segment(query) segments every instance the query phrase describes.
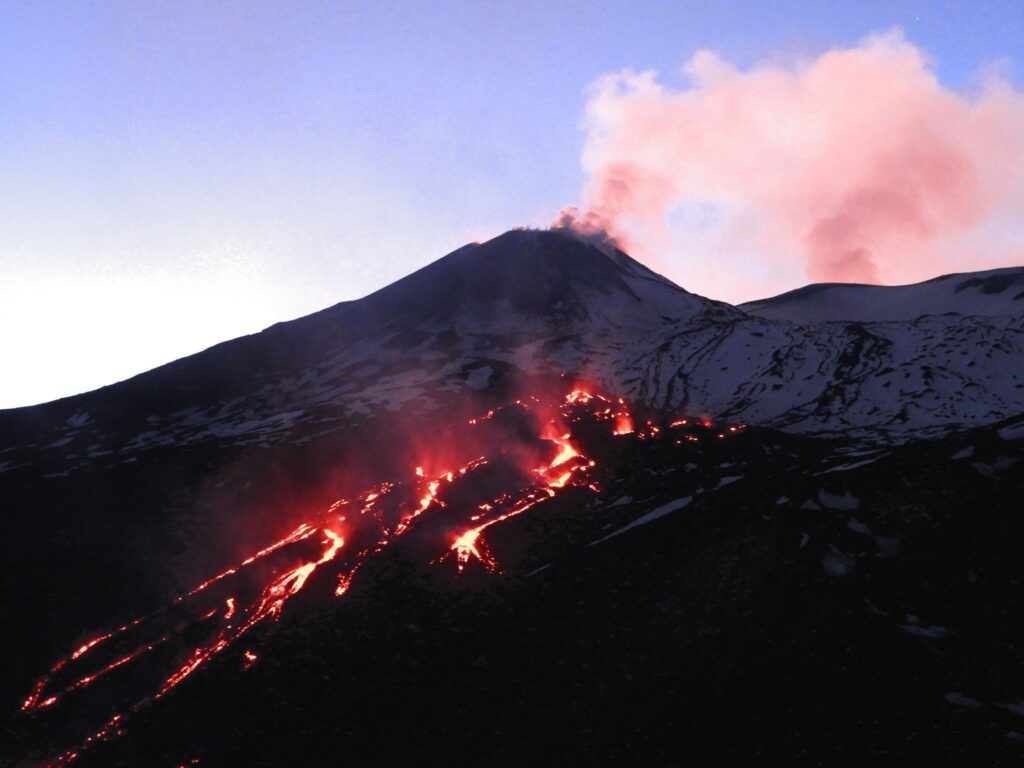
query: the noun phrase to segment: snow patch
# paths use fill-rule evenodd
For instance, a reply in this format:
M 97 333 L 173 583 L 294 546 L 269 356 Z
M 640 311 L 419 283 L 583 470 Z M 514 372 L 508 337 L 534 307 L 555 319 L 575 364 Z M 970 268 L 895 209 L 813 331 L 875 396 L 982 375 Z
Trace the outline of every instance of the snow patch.
M 869 599 L 865 598 L 865 603 L 869 611 L 873 614 L 877 616 L 887 617 L 889 614 L 888 612 L 882 609 Z
M 525 578 L 529 578 L 551 567 L 552 563 L 548 563 L 542 566 L 541 566 L 526 574 Z
M 840 465 L 815 474 L 822 475 L 837 472 L 847 471 L 871 464 L 878 460 L 881 456 L 874 457 L 852 463 Z
M 944 698 L 948 703 L 957 706 L 974 709 L 982 708 L 984 706 L 982 702 L 955 691 L 945 694 Z
M 826 553 L 823 557 L 821 562 L 823 568 L 828 575 L 835 577 L 844 577 L 852 573 L 855 567 L 856 563 L 855 559 L 841 552 L 833 547 L 830 552 Z
M 1016 424 L 1001 428 L 997 432 L 1001 438 L 1008 441 L 1024 439 L 1024 421 L 1023 421 Z
M 1016 715 L 1024 717 L 1024 700 L 1019 700 L 1015 702 L 999 704 L 1001 707 Z
M 667 503 L 641 516 L 625 526 L 615 530 L 603 537 L 591 542 L 586 546 L 593 546 L 623 533 L 636 527 L 644 525 L 689 505 L 693 501 L 693 496 L 687 496 Z
M 924 626 L 913 624 L 901 624 L 900 628 L 912 635 L 919 637 L 934 639 L 939 639 L 949 634 L 949 630 L 940 626 Z
M 818 498 L 825 507 L 831 510 L 835 510 L 848 511 L 860 508 L 860 502 L 849 490 L 840 496 L 821 490 L 818 495 Z
M 489 385 L 491 377 L 494 371 L 490 365 L 475 369 L 466 376 L 466 382 L 468 386 L 476 390 L 485 390 Z
M 978 470 L 978 474 L 988 477 L 994 480 L 998 477 L 998 472 L 1005 472 L 1017 463 L 1017 458 L 1006 456 L 998 456 L 993 463 L 981 462 L 972 462 L 971 466 Z
M 857 533 L 868 536 L 873 535 L 869 527 L 855 518 L 851 517 L 847 522 L 847 528 Z
M 89 412 L 81 412 L 68 418 L 66 422 L 67 426 L 74 429 L 80 428 L 88 424 L 91 419 Z

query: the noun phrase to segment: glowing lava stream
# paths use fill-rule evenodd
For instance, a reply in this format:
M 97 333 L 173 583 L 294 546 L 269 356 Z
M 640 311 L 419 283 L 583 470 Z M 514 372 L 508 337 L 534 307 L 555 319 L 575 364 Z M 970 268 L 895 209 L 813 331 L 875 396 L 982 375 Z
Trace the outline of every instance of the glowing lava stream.
M 559 450 L 554 459 L 549 463 L 532 470 L 545 481 L 540 487 L 530 488 L 514 503 L 509 511 L 502 513 L 483 523 L 466 531 L 455 539 L 448 552 L 435 562 L 440 562 L 454 556 L 458 573 L 462 573 L 469 561 L 474 558 L 481 562 L 491 572 L 497 570 L 497 561 L 481 536 L 487 528 L 515 517 L 541 502 L 556 495 L 556 489 L 564 488 L 574 473 L 592 468 L 596 463 L 581 455 L 570 443 L 571 434 L 558 428 L 556 421 L 552 420 L 548 425 L 545 439 L 556 444 Z M 575 389 L 565 397 L 565 405 L 588 404 L 596 397 L 605 398 L 593 395 L 583 390 Z M 503 499 L 486 505 L 486 512 L 492 512 Z M 577 458 L 582 460 L 565 469 L 558 470 L 572 460 Z
M 202 582 L 164 607 L 87 641 L 59 661 L 33 687 L 21 709 L 29 713 L 55 709 L 69 693 L 77 696 L 100 679 L 125 678 L 116 673 L 161 646 L 163 656 L 178 659 L 149 694 L 122 694 L 109 700 L 129 700 L 124 711 L 107 718 L 103 725 L 75 749 L 60 755 L 53 764 L 62 766 L 74 760 L 84 748 L 120 733 L 127 714 L 165 695 L 260 624 L 280 619 L 287 602 L 304 588 L 315 571 L 330 564 L 337 576 L 335 595 L 344 595 L 360 567 L 416 525 L 428 511 L 432 520 L 448 504 L 440 497 L 454 484 L 489 463 L 488 457 L 477 457 L 458 468 L 429 477 L 417 466 L 412 481 L 382 483 L 351 499 L 338 499 L 315 519 L 303 523 L 282 538 Z M 633 434 L 633 419 L 625 402 L 577 388 L 554 406 L 552 417 L 544 421 L 540 439 L 552 444 L 553 459 L 526 471 L 524 483 L 468 510 L 452 510 L 453 518 L 472 521 L 473 526 L 455 536 L 447 551 L 433 563 L 453 558 L 460 574 L 472 559 L 480 561 L 489 572 L 499 567 L 482 535 L 489 528 L 521 514 L 572 486 L 597 488 L 590 478 L 595 463 L 573 444 L 570 425 L 582 419 L 607 423 L 611 435 Z M 470 421 L 471 425 L 495 419 L 506 408 L 534 414 L 544 406 L 538 398 L 530 397 L 530 402 L 520 401 Z M 274 575 L 252 598 L 251 579 L 268 570 Z M 244 670 L 256 663 L 257 654 L 250 648 L 239 654 Z M 409 482 L 415 484 L 416 500 L 395 491 Z M 659 428 L 650 422 L 638 438 L 653 437 Z M 204 639 L 198 642 L 185 639 L 198 635 Z M 181 621 L 182 612 L 193 618 Z
M 227 648 L 233 642 L 258 623 L 268 618 L 278 618 L 285 602 L 302 588 L 309 577 L 317 567 L 333 559 L 344 544 L 344 540 L 336 533 L 328 529 L 323 529 L 327 548 L 319 560 L 293 569 L 276 578 L 263 592 L 247 620 L 236 629 L 230 624 L 217 634 L 212 642 L 196 648 L 191 657 L 167 679 L 154 698 L 161 698 L 203 664 Z
M 212 622 L 223 625 L 190 650 L 153 693 L 137 699 L 126 708 L 132 712 L 164 696 L 216 656 L 227 650 L 258 624 L 279 619 L 288 600 L 301 591 L 317 568 L 336 560 L 346 543 L 340 531 L 346 528 L 346 517 L 338 512 L 354 503 L 344 498 L 330 505 L 321 524 L 303 523 L 286 536 L 200 584 L 172 601 L 171 606 L 138 618 L 84 642 L 54 664 L 48 673 L 36 682 L 21 708 L 28 713 L 52 709 L 68 695 L 86 688 L 172 640 L 179 640 L 190 628 Z M 375 507 L 395 486 L 386 482 L 355 500 L 363 503 L 356 518 L 381 527 L 375 543 L 361 551 L 346 564 L 341 565 L 338 580 L 347 587 L 361 564 L 411 527 L 416 519 L 434 505 L 444 506 L 437 498 L 440 489 L 486 463 L 481 457 L 458 469 L 421 482 L 425 488 L 416 505 L 399 516 L 392 529 L 385 525 Z M 289 554 L 294 547 L 307 547 L 318 536 L 322 536 L 319 556 L 279 573 L 249 602 L 237 596 L 222 596 L 219 590 L 258 561 L 274 557 L 295 557 Z M 67 765 L 79 757 L 83 749 L 118 735 L 123 727 L 125 715 L 117 712 L 78 746 L 57 756 L 50 765 Z M 196 610 L 194 623 L 182 625 L 169 610 L 174 606 L 198 608 L 198 602 L 212 598 L 214 605 L 209 609 Z M 76 678 L 70 678 L 71 669 L 91 664 L 92 656 L 108 647 L 117 657 L 85 670 Z M 148 631 L 154 626 L 164 629 L 156 639 L 141 640 L 125 651 L 134 634 Z M 244 670 L 256 663 L 257 655 L 248 649 L 243 654 Z M 345 591 L 339 585 L 338 595 Z

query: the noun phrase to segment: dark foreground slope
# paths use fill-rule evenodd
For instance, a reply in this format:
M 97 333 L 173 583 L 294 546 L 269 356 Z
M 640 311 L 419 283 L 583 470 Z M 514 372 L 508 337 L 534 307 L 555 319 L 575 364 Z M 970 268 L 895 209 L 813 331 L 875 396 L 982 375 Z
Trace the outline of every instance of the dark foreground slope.
M 225 653 L 167 697 L 137 712 L 119 738 L 93 745 L 75 764 L 244 766 L 449 764 L 465 759 L 507 766 L 555 756 L 576 763 L 858 765 L 1013 764 L 1022 751 L 1024 678 L 1019 655 L 1024 616 L 1019 560 L 1024 534 L 1018 520 L 1024 428 L 1020 424 L 851 457 L 844 445 L 753 429 L 717 439 L 717 428 L 671 428 L 655 436 L 590 437 L 586 447 L 599 458 L 598 493 L 580 487 L 486 532 L 502 572 L 490 573 L 473 561 L 460 576 L 450 562 L 430 564 L 415 546 L 395 546 L 361 572 L 343 599 L 332 598 L 330 578 L 315 576 L 277 622 L 244 646 L 259 656 L 248 670 L 241 647 Z M 45 756 L 48 740 L 68 737 L 78 727 L 55 712 L 11 721 L 8 743 Z

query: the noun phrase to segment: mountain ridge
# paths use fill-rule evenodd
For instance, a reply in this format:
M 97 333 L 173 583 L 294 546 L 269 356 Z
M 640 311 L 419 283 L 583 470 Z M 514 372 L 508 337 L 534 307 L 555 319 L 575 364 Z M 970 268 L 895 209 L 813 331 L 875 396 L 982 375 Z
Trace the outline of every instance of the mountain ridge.
M 7 451 L 0 473 L 25 464 L 31 451 L 43 447 L 64 472 L 97 454 L 126 458 L 154 446 L 224 439 L 257 444 L 301 440 L 336 419 L 358 420 L 414 402 L 424 410 L 441 408 L 456 392 L 471 391 L 483 397 L 519 380 L 574 371 L 618 394 L 659 409 L 708 413 L 797 432 L 889 440 L 991 423 L 1024 411 L 1024 315 L 920 316 L 904 321 L 805 323 L 763 317 L 687 292 L 607 244 L 597 245 L 562 231 L 512 231 L 484 243 L 466 245 L 372 294 L 219 345 L 100 390 L 28 408 L 0 411 L 0 450 Z M 924 284 L 964 300 L 1004 295 L 985 282 L 1015 270 L 942 277 Z
M 1024 266 L 960 273 L 952 273 L 916 283 L 894 286 L 847 283 L 814 283 L 772 297 L 741 303 L 738 308 L 750 314 L 769 319 L 780 319 L 798 322 L 825 322 L 832 321 L 877 322 L 913 320 L 924 315 L 950 313 L 987 316 L 1012 315 L 1024 312 Z

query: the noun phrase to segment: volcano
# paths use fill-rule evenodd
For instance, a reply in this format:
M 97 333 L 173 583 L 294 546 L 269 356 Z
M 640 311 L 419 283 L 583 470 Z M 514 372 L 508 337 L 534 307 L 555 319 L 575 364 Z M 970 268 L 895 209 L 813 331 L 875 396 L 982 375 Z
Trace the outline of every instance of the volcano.
M 1024 751 L 1024 680 L 1017 649 L 1024 625 L 1019 563 L 1024 444 L 1024 268 L 948 276 L 914 286 L 815 285 L 738 308 L 689 293 L 607 243 L 565 231 L 514 230 L 483 244 L 469 244 L 378 292 L 216 347 L 100 390 L 38 406 L 0 412 L 0 495 L 5 511 L 0 759 L 7 765 L 202 766 L 521 764 L 554 756 L 584 765 L 680 762 L 805 765 L 1010 764 Z

